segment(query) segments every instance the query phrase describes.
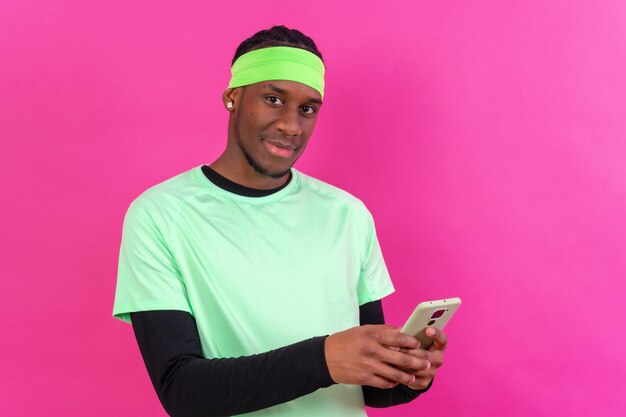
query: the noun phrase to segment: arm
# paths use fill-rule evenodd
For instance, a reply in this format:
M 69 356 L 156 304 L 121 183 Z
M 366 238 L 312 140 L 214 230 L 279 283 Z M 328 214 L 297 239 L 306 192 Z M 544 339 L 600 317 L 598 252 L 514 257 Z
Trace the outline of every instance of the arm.
M 326 337 L 317 337 L 261 354 L 236 358 L 217 358 L 207 359 L 203 357 L 195 319 L 189 313 L 171 310 L 132 312 L 132 322 L 135 335 L 147 369 L 160 401 L 168 413 L 173 416 L 212 416 L 236 414 L 254 411 L 289 401 L 333 384 L 327 363 L 325 347 Z M 385 395 L 383 388 L 376 391 L 369 391 L 366 397 L 370 406 L 386 406 L 408 401 L 416 397 L 407 398 L 405 394 Z M 375 305 L 378 301 L 361 307 L 361 319 L 382 313 L 382 307 Z M 371 385 L 388 386 L 392 378 L 405 378 L 411 376 L 401 371 L 397 376 L 389 376 L 383 381 L 370 381 Z M 358 327 L 340 333 L 349 335 L 349 343 L 353 344 L 355 331 L 359 331 Z M 403 386 L 397 386 L 393 391 L 403 392 Z M 388 351 L 389 355 L 402 355 L 397 352 Z M 381 326 L 373 326 L 375 334 Z
M 203 357 L 195 320 L 189 313 L 171 310 L 132 313 L 132 324 L 146 367 L 161 403 L 171 416 L 214 416 L 238 414 L 258 410 L 292 400 L 332 384 L 324 358 L 324 337 L 314 338 L 261 354 L 237 358 L 207 359 Z

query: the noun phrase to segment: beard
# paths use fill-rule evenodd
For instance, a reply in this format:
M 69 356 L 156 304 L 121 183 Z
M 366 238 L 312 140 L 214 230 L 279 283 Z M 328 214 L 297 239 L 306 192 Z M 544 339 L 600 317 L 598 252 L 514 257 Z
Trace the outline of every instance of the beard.
M 245 146 L 238 136 L 237 138 L 237 143 L 246 160 L 251 167 L 258 173 L 262 175 L 276 179 L 278 179 L 284 176 L 290 172 L 291 167 L 283 171 L 276 172 L 272 172 L 262 166 L 253 156 Z
M 284 176 L 290 172 L 291 167 L 283 171 L 273 172 L 266 168 L 262 166 L 258 160 L 251 153 L 241 139 L 239 127 L 239 118 L 237 113 L 235 119 L 234 129 L 235 137 L 237 144 L 244 156 L 249 165 L 254 169 L 254 171 L 260 174 L 274 179 L 278 179 Z

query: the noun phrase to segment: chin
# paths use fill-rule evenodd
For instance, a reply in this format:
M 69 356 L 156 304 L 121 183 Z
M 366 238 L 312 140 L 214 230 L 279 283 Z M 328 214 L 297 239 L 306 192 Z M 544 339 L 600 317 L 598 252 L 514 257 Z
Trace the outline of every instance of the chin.
M 261 174 L 275 179 L 277 179 L 281 178 L 290 173 L 291 166 L 285 169 L 267 170 Z
M 277 179 L 281 178 L 289 173 L 293 163 L 289 164 L 280 164 L 280 165 L 268 163 L 264 163 L 251 159 L 248 160 L 250 166 L 254 169 L 254 171 L 261 175 L 272 178 Z

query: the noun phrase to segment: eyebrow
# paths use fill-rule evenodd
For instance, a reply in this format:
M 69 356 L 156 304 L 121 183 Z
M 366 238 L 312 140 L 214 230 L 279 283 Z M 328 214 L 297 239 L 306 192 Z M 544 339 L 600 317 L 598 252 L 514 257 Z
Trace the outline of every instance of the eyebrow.
M 283 89 L 272 84 L 266 83 L 268 84 L 264 84 L 264 87 L 271 90 L 281 94 L 288 95 L 289 93 L 287 90 Z M 313 103 L 322 105 L 322 101 L 316 98 L 312 97 L 307 97 L 307 101 Z

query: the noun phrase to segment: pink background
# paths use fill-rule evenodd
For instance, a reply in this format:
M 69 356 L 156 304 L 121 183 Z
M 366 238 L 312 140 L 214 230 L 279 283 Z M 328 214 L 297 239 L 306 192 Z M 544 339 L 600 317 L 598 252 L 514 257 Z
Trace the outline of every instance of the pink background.
M 214 161 L 225 145 L 227 115 L 219 99 L 229 79 L 229 64 L 238 43 L 258 30 L 280 23 L 302 30 L 317 42 L 328 66 L 325 105 L 309 148 L 297 165 L 300 170 L 341 187 L 363 199 L 374 214 L 383 250 L 398 292 L 385 300 L 387 321 L 400 326 L 419 300 L 459 296 L 465 302 L 446 331 L 451 339 L 445 362 L 431 392 L 409 405 L 369 412 L 373 416 L 626 416 L 626 404 L 617 395 L 626 392 L 625 315 L 626 272 L 626 4 L 622 1 L 396 1 L 367 6 L 362 2 L 238 2 L 167 2 L 3 1 L 0 5 L 1 264 L 4 270 L 0 285 L 0 416 L 164 416 L 145 371 L 130 327 L 111 318 L 122 218 L 130 202 L 146 188 L 194 166 Z

